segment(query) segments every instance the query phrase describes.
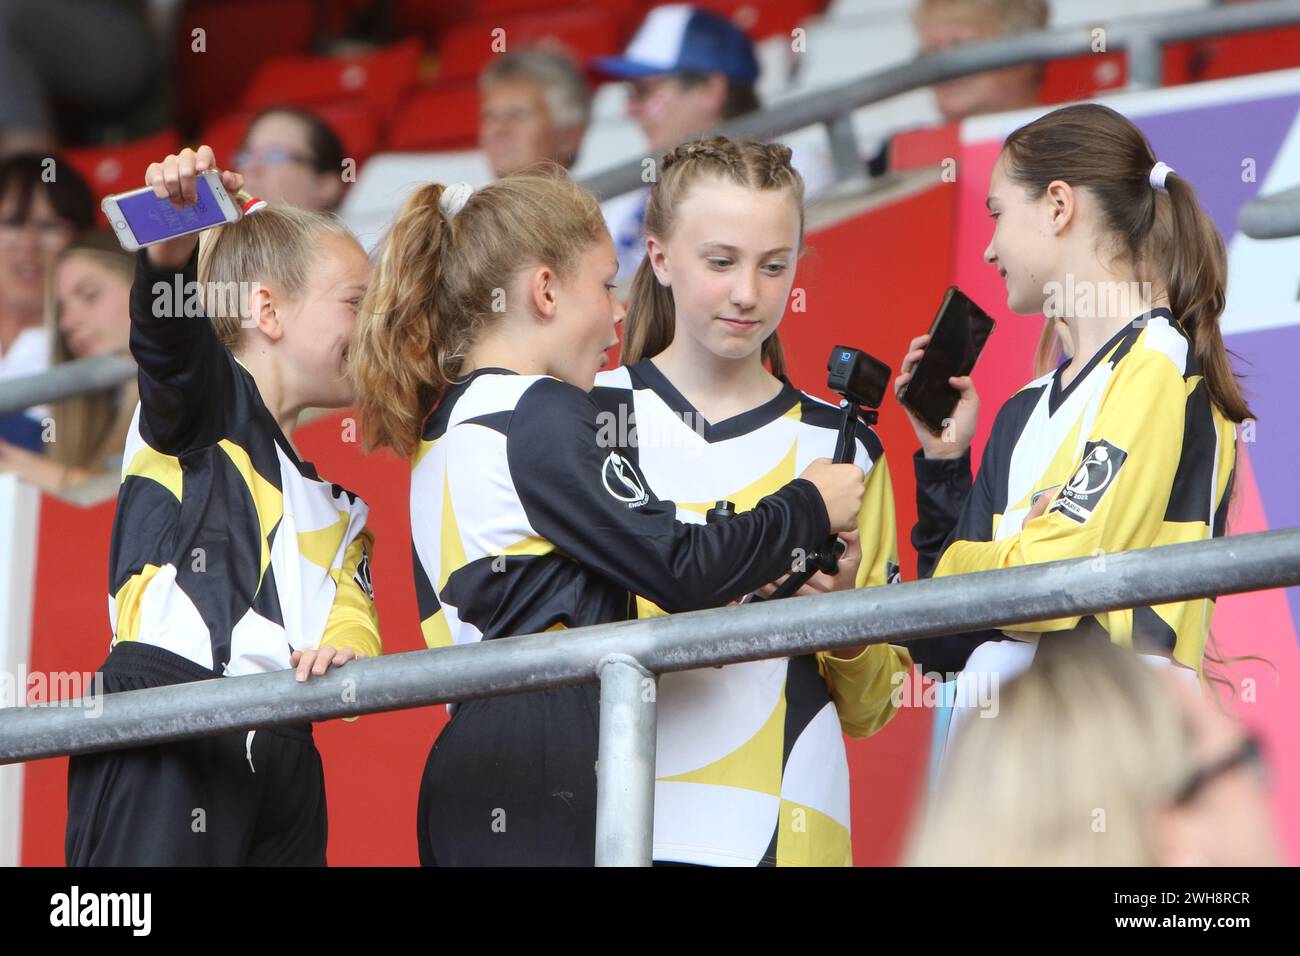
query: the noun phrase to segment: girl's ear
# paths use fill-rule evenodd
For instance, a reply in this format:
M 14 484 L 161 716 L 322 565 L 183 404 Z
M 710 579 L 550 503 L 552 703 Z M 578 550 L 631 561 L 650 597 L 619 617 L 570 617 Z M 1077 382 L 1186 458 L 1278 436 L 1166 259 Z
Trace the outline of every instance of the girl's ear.
M 1059 233 L 1071 223 L 1076 210 L 1076 196 L 1074 190 L 1069 184 L 1059 180 L 1054 180 L 1047 187 L 1044 195 L 1049 205 L 1050 227 L 1054 232 Z
M 654 236 L 646 236 L 646 254 L 659 284 L 665 287 L 671 287 L 670 271 L 665 248 Z
M 260 284 L 255 284 L 249 295 L 248 304 L 248 317 L 242 321 L 245 326 L 251 325 L 255 327 L 272 341 L 278 341 L 283 335 L 284 331 L 281 317 L 277 311 L 273 291 Z
M 527 272 L 524 285 L 531 310 L 540 320 L 549 321 L 555 318 L 558 310 L 556 275 L 549 266 L 540 265 Z

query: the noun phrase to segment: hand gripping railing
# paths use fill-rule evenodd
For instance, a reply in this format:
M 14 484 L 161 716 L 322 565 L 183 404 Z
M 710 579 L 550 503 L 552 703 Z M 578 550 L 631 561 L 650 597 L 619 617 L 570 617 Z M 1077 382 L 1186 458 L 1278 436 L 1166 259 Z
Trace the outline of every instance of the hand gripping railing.
M 767 602 L 391 655 L 356 662 L 300 684 L 286 671 L 105 695 L 93 707 L 39 706 L 0 709 L 0 763 L 177 740 L 232 731 L 384 711 L 601 681 L 596 862 L 600 865 L 649 864 L 653 821 L 655 714 L 655 674 L 995 627 L 1203 597 L 1300 584 L 1300 527 L 774 602 Z

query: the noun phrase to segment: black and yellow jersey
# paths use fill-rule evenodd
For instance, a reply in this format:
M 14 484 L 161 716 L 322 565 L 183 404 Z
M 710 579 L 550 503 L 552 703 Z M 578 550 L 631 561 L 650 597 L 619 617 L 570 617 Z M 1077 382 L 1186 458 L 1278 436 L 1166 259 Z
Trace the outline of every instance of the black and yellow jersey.
M 356 495 L 321 478 L 311 464 L 300 459 L 263 402 L 252 375 L 219 341 L 210 321 L 202 315 L 155 314 L 155 291 L 195 290 L 197 250 L 181 274 L 154 271 L 141 251 L 131 295 L 131 351 L 137 363 L 140 401 L 127 438 L 111 544 L 109 605 L 114 644 L 132 641 L 156 645 L 221 675 L 232 676 L 288 668 L 292 651 L 329 646 L 377 655 L 381 641 L 370 581 L 369 555 L 374 541 L 366 526 L 368 507 Z
M 918 522 L 913 534 L 922 575 L 941 576 L 1088 556 L 1101 560 L 1109 553 L 1223 535 L 1236 464 L 1236 429 L 1212 403 L 1190 340 L 1168 309 L 1157 308 L 1133 320 L 1104 345 L 1066 387 L 1061 386 L 1063 367 L 1028 384 L 1004 404 L 997 417 L 972 487 L 968 457 L 946 461 L 917 458 Z M 1113 641 L 1200 670 L 1214 602 L 1209 598 L 1152 606 L 1020 625 L 1007 633 L 991 631 L 917 641 L 912 652 L 926 671 L 957 672 L 979 642 L 1099 625 Z M 1024 520 L 1037 494 L 1059 486 L 1045 513 L 1026 524 Z
M 656 769 L 654 858 L 709 865 L 848 865 L 852 864 L 848 768 L 842 732 L 861 737 L 879 730 L 895 713 L 890 693 L 912 664 L 905 650 L 877 644 L 850 661 L 824 653 L 667 674 L 660 677 Z M 740 514 L 796 476 L 815 459 L 834 455 L 842 412 L 797 390 L 787 380 L 773 400 L 719 423 L 708 423 L 649 359 L 599 374 L 592 396 L 610 426 L 627 433 L 627 452 L 656 492 L 675 502 L 680 520 L 700 524 L 717 500 L 731 500 Z M 863 423 L 857 433 L 855 461 L 868 476 L 858 524 L 863 556 L 857 575 L 858 587 L 884 584 L 899 578 L 893 490 L 882 447 L 875 433 Z M 665 613 L 650 598 L 638 597 L 640 617 Z
M 746 521 L 706 528 L 678 521 L 675 506 L 658 498 L 625 450 L 602 433 L 597 410 L 588 394 L 555 378 L 484 368 L 451 387 L 427 421 L 412 464 L 411 509 L 417 595 L 424 637 L 430 647 L 635 618 L 634 593 L 643 593 L 678 611 L 722 605 L 783 574 L 793 548 L 810 547 L 828 532 L 828 517 L 819 492 L 810 481 L 796 480 L 773 491 Z
M 429 418 L 412 465 L 411 510 L 416 588 L 424 636 L 432 647 L 626 620 L 636 616 L 635 594 L 643 594 L 675 612 L 724 605 L 786 572 L 794 548 L 812 549 L 830 533 L 826 508 L 816 487 L 805 479 L 794 479 L 724 525 L 706 526 L 678 521 L 675 504 L 658 498 L 586 392 L 550 377 L 483 367 L 449 389 Z M 594 858 L 598 688 L 593 684 L 460 702 L 431 752 L 420 787 L 419 833 L 421 862 L 442 865 L 532 864 L 590 865 Z

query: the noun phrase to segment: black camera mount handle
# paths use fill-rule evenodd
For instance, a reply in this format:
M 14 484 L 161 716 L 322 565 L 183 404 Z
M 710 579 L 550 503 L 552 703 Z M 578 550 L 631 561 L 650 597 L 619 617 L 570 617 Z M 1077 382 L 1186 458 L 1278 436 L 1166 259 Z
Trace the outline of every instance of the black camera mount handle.
M 838 464 L 851 463 L 855 460 L 857 425 L 859 417 L 868 425 L 875 425 L 878 419 L 878 408 L 890 375 L 889 367 L 860 350 L 837 346 L 832 350 L 828 368 L 830 372 L 828 386 L 842 396 L 840 428 L 833 461 Z M 834 574 L 838 569 L 838 561 L 846 549 L 843 541 L 833 534 L 820 548 L 804 556 L 800 570 L 794 571 L 766 598 L 756 593 L 750 596 L 751 601 L 783 598 L 793 595 L 819 571 Z M 709 523 L 734 516 L 734 505 L 728 501 L 718 501 L 705 517 Z

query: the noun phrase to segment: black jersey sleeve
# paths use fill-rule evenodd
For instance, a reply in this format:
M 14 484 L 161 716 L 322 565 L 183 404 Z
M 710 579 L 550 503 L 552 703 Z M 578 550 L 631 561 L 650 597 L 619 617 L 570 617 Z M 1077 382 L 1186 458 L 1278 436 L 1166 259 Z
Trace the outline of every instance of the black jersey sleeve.
M 814 549 L 831 534 L 827 511 L 815 484 L 798 478 L 760 501 L 755 508 L 719 523 L 703 525 L 677 521 L 675 504 L 657 499 L 634 463 L 615 448 L 602 447 L 598 438 L 597 409 L 587 394 L 573 386 L 546 377 L 528 388 L 513 412 L 507 438 L 508 466 L 523 508 L 534 529 L 569 556 L 671 613 L 722 605 L 790 571 L 797 549 Z
M 917 575 L 919 579 L 931 577 L 942 553 L 945 544 L 956 528 L 972 489 L 969 449 L 956 459 L 926 459 L 920 449 L 915 453 L 913 463 L 916 485 L 917 521 L 911 532 L 911 540 L 917 555 Z
M 917 578 L 930 578 L 948 544 L 955 540 L 989 541 L 992 536 L 993 500 L 990 480 L 995 469 L 989 455 L 995 443 L 991 438 L 986 448 L 978 475 L 972 483 L 969 450 L 957 459 L 925 459 L 919 449 L 914 458 L 918 519 L 910 535 L 917 554 Z M 963 669 L 971 653 L 984 641 L 1003 639 L 1003 634 L 994 630 L 977 631 L 897 642 L 907 648 L 924 673 L 953 674 Z
M 181 272 L 154 269 L 143 249 L 138 254 L 130 301 L 131 327 L 130 350 L 138 366 L 142 434 L 152 447 L 166 454 L 176 454 L 189 448 L 213 443 L 224 436 L 221 426 L 231 374 L 230 357 L 202 308 L 202 297 L 197 294 L 197 248 Z

